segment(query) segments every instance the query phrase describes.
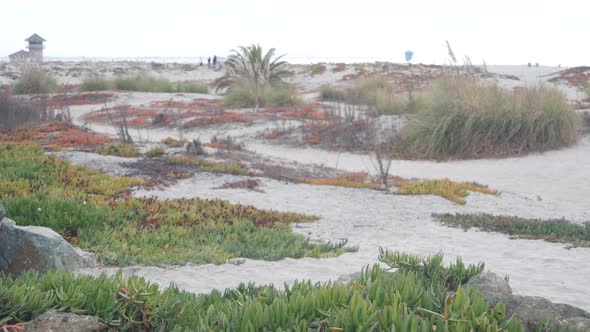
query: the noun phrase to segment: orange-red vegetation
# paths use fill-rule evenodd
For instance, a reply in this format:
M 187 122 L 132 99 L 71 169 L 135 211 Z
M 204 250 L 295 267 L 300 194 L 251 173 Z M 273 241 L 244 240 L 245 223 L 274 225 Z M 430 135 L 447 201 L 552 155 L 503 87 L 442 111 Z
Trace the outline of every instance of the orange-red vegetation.
M 276 129 L 271 132 L 265 135 L 266 139 L 275 139 L 284 134 L 288 132 L 288 130 L 282 129 Z
M 311 120 L 318 120 L 323 121 L 336 119 L 336 117 L 330 115 L 323 111 L 316 111 L 317 105 L 307 105 L 300 107 L 296 106 L 276 107 L 269 107 L 264 109 L 264 113 L 271 116 L 271 118 L 275 120 L 287 119 L 304 120 L 302 119 Z
M 243 115 L 234 112 L 226 111 L 221 112 L 219 111 L 205 111 L 197 114 L 195 119 L 191 120 L 184 124 L 185 127 L 202 126 L 207 126 L 216 124 L 233 123 L 239 122 L 244 123 L 251 123 L 253 120 Z
M 20 143 L 28 142 L 37 143 L 43 145 L 53 145 L 61 147 L 74 147 L 81 148 L 102 145 L 112 140 L 111 138 L 94 132 L 82 129 L 74 125 L 64 122 L 53 122 L 35 127 L 25 127 L 16 129 L 4 135 L 0 136 L 1 141 Z
M 82 92 L 84 93 L 66 94 L 57 94 L 51 97 L 44 95 L 39 95 L 32 97 L 32 101 L 38 104 L 47 104 L 48 106 L 58 108 L 66 106 L 83 105 L 104 104 L 107 100 L 113 96 L 113 93 L 95 92 Z
M 218 99 L 205 99 L 201 98 L 199 99 L 195 99 L 189 103 L 178 101 L 155 101 L 149 104 L 151 108 L 175 109 L 190 110 L 197 111 L 201 110 L 210 111 L 223 109 L 222 104 L 222 100 Z

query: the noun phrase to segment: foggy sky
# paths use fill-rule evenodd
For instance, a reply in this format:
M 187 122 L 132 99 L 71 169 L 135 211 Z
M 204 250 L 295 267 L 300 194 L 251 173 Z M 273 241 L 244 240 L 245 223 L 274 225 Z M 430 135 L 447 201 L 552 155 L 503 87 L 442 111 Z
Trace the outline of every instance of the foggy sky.
M 216 54 L 224 57 L 235 46 L 258 43 L 265 48 L 273 47 L 296 63 L 309 58 L 321 58 L 336 62 L 362 59 L 403 62 L 405 50 L 414 50 L 414 62 L 439 63 L 448 62 L 445 40 L 449 40 L 459 61 L 468 55 L 474 64 L 518 64 L 539 62 L 544 65 L 585 65 L 590 61 L 590 45 L 588 38 L 590 23 L 590 2 L 582 0 L 540 1 L 499 0 L 495 1 L 384 1 L 268 0 L 156 1 L 148 0 L 140 1 L 122 0 L 82 1 L 53 0 L 49 1 L 3 0 L 0 9 L 0 58 L 26 47 L 23 40 L 35 32 L 47 39 L 45 55 L 59 57 L 139 57 L 160 56 L 193 57 Z

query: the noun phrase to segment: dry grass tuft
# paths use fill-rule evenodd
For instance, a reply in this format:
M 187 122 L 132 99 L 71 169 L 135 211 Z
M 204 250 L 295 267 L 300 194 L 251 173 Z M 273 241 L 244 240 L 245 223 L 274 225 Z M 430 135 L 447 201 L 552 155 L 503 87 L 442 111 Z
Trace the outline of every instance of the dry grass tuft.
M 306 179 L 301 182 L 314 185 L 337 186 L 341 187 L 354 188 L 375 189 L 377 187 L 372 183 L 368 182 L 368 173 L 364 172 L 357 172 L 353 173 L 349 173 L 338 176 L 334 178 L 314 179 Z
M 182 139 L 178 140 L 171 137 L 167 137 L 160 142 L 163 144 L 165 144 L 171 147 L 175 148 L 179 148 L 184 146 L 187 142 L 186 140 Z
M 467 182 L 455 182 L 448 179 L 436 180 L 426 179 L 428 180 L 398 180 L 396 184 L 399 188 L 399 193 L 403 195 L 436 195 L 447 199 L 458 204 L 464 205 L 466 202 L 463 198 L 467 197 L 470 191 L 478 192 L 491 195 L 497 195 L 497 192 L 479 184 Z

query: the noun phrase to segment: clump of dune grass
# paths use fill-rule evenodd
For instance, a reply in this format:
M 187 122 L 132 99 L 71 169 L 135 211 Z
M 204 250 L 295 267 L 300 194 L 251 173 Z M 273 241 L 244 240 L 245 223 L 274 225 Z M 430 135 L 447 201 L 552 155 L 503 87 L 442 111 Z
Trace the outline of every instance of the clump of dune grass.
M 341 72 L 345 70 L 346 70 L 347 66 L 345 63 L 337 63 L 333 69 L 332 67 L 332 72 L 337 73 L 337 72 Z
M 12 85 L 12 94 L 42 94 L 57 92 L 58 85 L 54 77 L 39 66 L 32 64 L 23 64 L 19 66 L 20 76 Z
M 171 147 L 176 148 L 183 147 L 187 142 L 186 140 L 182 139 L 175 139 L 171 137 L 167 137 L 160 142 Z
M 412 180 L 408 181 L 400 180 L 395 185 L 399 187 L 398 193 L 404 195 L 435 195 L 440 196 L 458 204 L 464 205 L 467 202 L 463 199 L 467 197 L 470 191 L 478 192 L 491 195 L 497 195 L 496 191 L 492 190 L 487 187 L 480 184 L 469 182 L 455 182 L 448 179 L 437 180 L 429 179 L 424 180 Z
M 326 72 L 327 68 L 325 64 L 324 64 L 318 63 L 320 64 L 315 64 L 310 66 L 309 71 L 310 75 L 313 76 L 317 75 L 321 75 Z
M 344 88 L 340 88 L 336 87 L 333 85 L 325 84 L 320 87 L 320 99 L 324 101 L 338 101 L 338 102 L 347 100 L 346 99 L 346 92 Z
M 190 158 L 186 156 L 169 156 L 166 160 L 167 164 L 172 165 L 193 165 L 198 167 L 200 171 L 204 172 L 215 173 L 219 173 L 237 175 L 243 175 L 247 174 L 247 169 L 238 163 L 230 162 L 217 162 L 200 159 Z
M 464 229 L 477 228 L 483 231 L 497 232 L 507 234 L 517 238 L 530 239 L 541 239 L 550 242 L 568 243 L 577 247 L 590 247 L 590 221 L 582 224 L 573 223 L 564 219 L 551 219 L 547 220 L 535 219 L 528 219 L 512 216 L 497 216 L 489 214 L 450 214 L 433 214 L 434 218 L 444 224 L 453 227 L 459 227 Z
M 196 93 L 207 94 L 209 91 L 208 85 L 202 83 L 186 81 L 180 82 L 170 82 L 168 79 L 160 78 L 147 74 L 140 74 L 132 76 L 125 76 L 108 79 L 101 76 L 96 73 L 92 73 L 87 77 L 83 81 L 80 88 L 81 91 L 89 91 L 120 90 L 144 92 L 179 93 Z
M 146 157 L 152 158 L 155 157 L 161 156 L 165 154 L 165 149 L 161 147 L 153 147 L 145 153 Z
M 101 76 L 96 72 L 92 72 L 84 79 L 80 87 L 80 91 L 103 91 L 110 90 L 114 89 L 114 81 L 105 78 Z
M 300 105 L 304 103 L 298 96 L 294 88 L 288 84 L 281 82 L 276 82 L 273 84 L 267 86 L 261 94 L 259 106 L 266 107 L 278 107 Z M 251 93 L 252 89 L 250 87 L 248 82 L 243 81 L 235 84 L 228 88 L 224 95 L 224 105 L 228 107 L 241 108 L 248 108 L 257 106 L 255 96 Z
M 368 173 L 361 172 L 357 173 L 348 173 L 339 175 L 335 177 L 330 178 L 310 179 L 306 179 L 301 182 L 314 185 L 322 185 L 343 187 L 350 188 L 355 188 L 374 189 L 376 188 L 375 184 L 371 183 L 368 178 Z
M 132 76 L 124 77 L 119 77 L 114 80 L 114 89 L 121 90 L 133 91 L 148 92 L 174 92 L 172 85 L 168 80 L 160 78 L 145 74 Z
M 576 142 L 580 119 L 559 90 L 547 87 L 525 88 L 510 92 L 502 89 L 496 85 L 487 85 L 463 78 L 447 78 L 434 83 L 428 94 L 428 101 L 416 116 L 411 119 L 405 132 L 405 137 L 400 147 L 408 155 L 415 158 L 448 159 L 453 158 L 457 159 L 495 157 L 518 155 L 564 147 Z
M 115 145 L 109 145 L 101 147 L 97 149 L 97 153 L 104 155 L 112 155 L 116 156 L 129 158 L 138 157 L 141 153 L 131 144 L 119 144 Z
M 412 113 L 417 109 L 417 105 L 421 100 L 420 96 L 414 96 L 411 101 L 408 97 L 397 94 L 392 85 L 385 77 L 373 77 L 375 78 L 362 79 L 357 81 L 350 87 L 336 87 L 329 85 L 325 85 L 320 88 L 320 99 L 326 101 L 331 101 L 342 102 L 357 105 L 365 105 L 371 113 L 378 115 L 387 115 Z

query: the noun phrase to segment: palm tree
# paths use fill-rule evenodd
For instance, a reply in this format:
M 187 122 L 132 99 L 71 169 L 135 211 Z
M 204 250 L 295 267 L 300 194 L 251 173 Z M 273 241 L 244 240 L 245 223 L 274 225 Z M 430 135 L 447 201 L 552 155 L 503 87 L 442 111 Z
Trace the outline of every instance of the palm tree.
M 262 46 L 253 44 L 247 47 L 241 46 L 237 50 L 233 49 L 231 54 L 225 63 L 226 67 L 226 74 L 214 82 L 217 91 L 225 89 L 244 82 L 248 84 L 251 93 L 255 99 L 255 109 L 259 109 L 264 91 L 268 84 L 273 84 L 280 81 L 283 76 L 288 73 L 285 69 L 286 61 L 280 61 L 283 55 L 274 58 L 275 50 L 273 47 L 263 56 Z

